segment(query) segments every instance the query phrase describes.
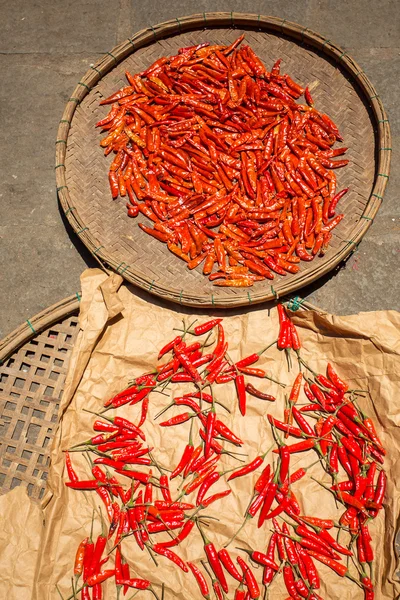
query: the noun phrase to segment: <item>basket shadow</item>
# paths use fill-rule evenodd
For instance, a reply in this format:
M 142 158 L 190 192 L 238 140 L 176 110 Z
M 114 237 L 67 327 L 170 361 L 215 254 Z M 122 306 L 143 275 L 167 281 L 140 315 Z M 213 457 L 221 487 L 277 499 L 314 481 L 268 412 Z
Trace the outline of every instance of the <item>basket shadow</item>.
M 57 201 L 59 213 L 67 234 L 70 240 L 81 257 L 86 264 L 88 268 L 94 268 L 99 267 L 99 262 L 95 259 L 93 255 L 87 248 L 74 231 L 68 220 L 66 215 L 61 205 L 60 200 L 57 193 Z

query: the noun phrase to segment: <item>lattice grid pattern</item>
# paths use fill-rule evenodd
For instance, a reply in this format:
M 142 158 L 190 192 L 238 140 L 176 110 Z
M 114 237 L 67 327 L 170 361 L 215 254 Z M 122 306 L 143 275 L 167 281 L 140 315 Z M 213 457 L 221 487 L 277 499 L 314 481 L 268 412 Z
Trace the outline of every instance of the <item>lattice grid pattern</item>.
M 68 316 L 31 339 L 12 354 L 0 367 L 0 491 L 1 495 L 20 485 L 27 486 L 29 495 L 34 499 L 41 499 L 44 493 L 48 471 L 50 447 L 58 417 L 59 403 L 63 390 L 71 352 L 78 332 L 78 317 Z

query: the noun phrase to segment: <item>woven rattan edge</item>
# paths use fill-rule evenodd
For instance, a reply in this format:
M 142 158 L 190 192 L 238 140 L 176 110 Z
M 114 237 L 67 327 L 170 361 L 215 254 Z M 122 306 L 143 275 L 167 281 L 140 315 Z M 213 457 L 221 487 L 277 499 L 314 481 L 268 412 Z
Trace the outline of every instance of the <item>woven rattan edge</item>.
M 70 124 L 77 106 L 103 76 L 135 50 L 168 36 L 190 30 L 218 26 L 254 28 L 284 34 L 325 53 L 342 66 L 356 81 L 370 107 L 377 122 L 377 169 L 373 188 L 364 211 L 354 229 L 350 240 L 343 242 L 343 248 L 319 267 L 290 283 L 280 282 L 268 293 L 264 290 L 256 294 L 252 288 L 242 295 L 221 297 L 188 295 L 179 290 L 160 288 L 144 275 L 140 276 L 124 265 L 123 277 L 137 286 L 165 299 L 185 305 L 206 307 L 227 308 L 277 299 L 295 291 L 328 273 L 355 250 L 361 239 L 371 225 L 381 204 L 389 176 L 391 153 L 391 136 L 389 123 L 383 105 L 374 87 L 357 63 L 338 46 L 309 29 L 281 18 L 241 13 L 204 13 L 172 20 L 140 31 L 108 53 L 87 72 L 76 87 L 64 110 L 57 134 L 56 153 L 56 177 L 58 194 L 61 205 L 71 226 L 99 263 L 106 271 L 108 266 L 115 271 L 120 265 L 100 242 L 87 229 L 72 205 L 65 175 L 65 162 L 67 142 Z
M 18 348 L 39 333 L 60 320 L 78 312 L 80 301 L 80 293 L 76 293 L 75 295 L 68 297 L 53 305 L 47 308 L 33 317 L 27 320 L 3 339 L 0 342 L 0 364 L 12 354 Z

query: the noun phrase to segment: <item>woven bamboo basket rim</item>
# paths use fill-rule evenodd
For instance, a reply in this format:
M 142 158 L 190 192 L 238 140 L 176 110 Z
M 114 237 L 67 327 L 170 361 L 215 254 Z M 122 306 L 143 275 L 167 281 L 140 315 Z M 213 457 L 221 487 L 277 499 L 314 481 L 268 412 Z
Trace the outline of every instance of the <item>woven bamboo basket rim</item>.
M 81 299 L 80 291 L 50 306 L 24 322 L 0 341 L 0 369 L 5 360 L 11 356 L 17 349 L 41 332 L 61 320 L 71 315 L 78 313 Z M 287 301 L 287 306 L 291 311 L 296 311 L 302 308 L 308 310 L 313 310 L 320 313 L 327 313 L 323 309 L 298 296 L 295 296 Z M 281 301 L 285 301 L 284 297 Z
M 74 331 L 75 339 L 78 332 L 78 326 L 72 330 L 68 325 L 69 318 L 78 315 L 81 296 L 78 292 L 49 307 L 24 322 L 0 342 L 0 383 L 3 374 L 10 373 L 10 378 L 26 379 L 22 389 L 9 386 L 8 391 L 0 391 L 0 421 L 11 420 L 6 435 L 1 436 L 0 455 L 0 494 L 6 493 L 16 485 L 25 485 L 31 498 L 36 501 L 43 497 L 45 490 L 45 484 L 50 464 L 49 457 L 50 441 L 54 433 L 59 417 L 58 404 L 64 389 L 67 367 L 73 348 L 73 341 L 62 356 L 57 351 L 45 350 L 46 334 L 59 325 L 64 334 Z M 65 362 L 62 378 L 58 383 L 58 398 L 51 398 L 42 392 L 44 388 L 51 381 L 47 379 L 35 393 L 31 393 L 29 383 L 35 378 L 30 371 L 20 370 L 21 366 L 30 367 L 45 366 L 48 373 L 52 371 L 57 360 L 61 356 Z M 299 297 L 295 296 L 287 301 L 287 307 L 293 311 L 304 309 L 325 313 L 322 309 Z M 30 344 L 33 340 L 42 338 L 41 346 L 31 358 L 27 357 L 25 351 L 21 357 L 21 350 L 39 348 Z M 31 426 L 41 429 L 37 439 L 33 442 L 29 439 Z M 44 366 L 40 361 L 40 356 L 43 351 L 49 353 L 49 361 Z M 20 440 L 15 441 L 14 429 L 19 422 L 20 427 Z M 23 407 L 27 405 L 26 396 L 34 396 L 30 400 L 29 412 L 22 413 Z M 20 398 L 16 399 L 12 390 L 22 392 Z M 16 364 L 9 368 L 6 366 L 13 357 Z M 43 411 L 45 417 L 41 419 L 37 414 Z M 43 409 L 43 399 L 45 399 L 47 407 Z M 48 439 L 48 443 L 44 445 L 44 439 Z M 10 409 L 10 405 L 14 405 L 15 409 Z
M 93 65 L 78 84 L 67 104 L 59 125 L 56 143 L 56 173 L 57 191 L 61 206 L 72 228 L 100 264 L 106 270 L 111 269 L 119 273 L 130 282 L 162 298 L 190 306 L 224 308 L 246 305 L 281 298 L 311 283 L 329 272 L 356 250 L 358 245 L 372 223 L 382 202 L 385 189 L 388 181 L 391 155 L 391 138 L 389 122 L 381 100 L 374 87 L 358 64 L 344 51 L 334 43 L 308 28 L 277 17 L 229 12 L 210 12 L 177 18 L 140 31 L 116 47 Z M 376 132 L 376 167 L 373 187 L 360 218 L 353 227 L 350 238 L 340 242 L 340 247 L 330 256 L 319 260 L 312 269 L 289 277 L 267 287 L 257 290 L 257 286 L 237 291 L 237 295 L 224 294 L 218 289 L 218 296 L 211 293 L 206 297 L 195 292 L 177 291 L 176 287 L 161 286 L 152 278 L 138 272 L 128 264 L 117 261 L 112 251 L 108 251 L 92 233 L 73 205 L 67 183 L 65 164 L 68 138 L 72 120 L 77 107 L 104 75 L 135 51 L 167 37 L 190 31 L 213 27 L 245 27 L 286 36 L 295 41 L 319 51 L 341 66 L 351 77 L 367 103 L 375 120 Z
M 81 296 L 79 291 L 74 294 L 48 307 L 39 313 L 24 322 L 0 341 L 0 368 L 4 361 L 8 358 L 22 345 L 43 331 L 59 321 L 69 316 L 78 312 Z

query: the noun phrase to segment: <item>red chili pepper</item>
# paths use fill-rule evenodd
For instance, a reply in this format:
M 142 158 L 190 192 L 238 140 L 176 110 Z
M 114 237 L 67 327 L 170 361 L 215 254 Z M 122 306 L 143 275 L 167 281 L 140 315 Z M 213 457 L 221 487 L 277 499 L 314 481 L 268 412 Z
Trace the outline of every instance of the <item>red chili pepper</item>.
M 121 585 L 141 590 L 145 590 L 149 588 L 151 584 L 150 580 L 140 579 L 126 578 L 124 577 L 120 582 Z
M 185 572 L 188 572 L 188 569 L 184 561 L 176 554 L 172 551 L 167 548 L 165 548 L 159 544 L 155 544 L 152 548 L 153 551 L 167 558 L 175 564 Z
M 332 569 L 339 575 L 343 577 L 347 575 L 347 569 L 346 565 L 340 563 L 334 560 L 316 552 L 312 550 L 309 550 L 308 553 L 310 556 L 316 559 Z
M 346 392 L 348 389 L 348 385 L 342 380 L 341 380 L 333 369 L 332 365 L 328 362 L 327 369 L 327 375 L 332 382 L 335 386 L 338 389 L 342 392 Z
M 207 414 L 206 429 L 206 435 L 204 451 L 204 455 L 207 459 L 210 455 L 211 451 L 211 443 L 214 436 L 214 429 L 216 418 L 216 414 L 213 409 Z
M 239 572 L 236 567 L 228 551 L 224 548 L 218 552 L 218 557 L 224 567 L 231 576 L 239 582 L 243 580 L 243 576 Z
M 274 425 L 276 428 L 288 433 L 293 436 L 298 437 L 304 437 L 304 434 L 302 430 L 298 428 L 291 425 L 286 424 L 272 417 L 272 415 L 268 414 L 267 416 L 270 423 Z
M 203 472 L 199 475 L 198 475 L 189 483 L 184 486 L 183 491 L 185 495 L 188 495 L 200 486 L 202 485 L 202 484 L 207 478 L 215 468 L 215 465 L 212 465 L 209 467 Z
M 376 489 L 374 497 L 374 503 L 380 508 L 383 504 L 386 488 L 387 482 L 387 478 L 385 472 L 381 470 L 378 477 Z
M 135 425 L 126 419 L 118 416 L 111 420 L 110 421 L 112 422 L 117 426 L 122 429 L 127 429 L 130 431 L 132 431 L 138 436 L 145 440 L 145 436 L 143 432 Z
M 278 571 L 279 569 L 278 565 L 272 560 L 274 559 L 269 558 L 267 554 L 262 553 L 258 551 L 250 551 L 242 548 L 238 548 L 244 551 L 250 556 L 251 560 L 259 564 L 270 568 L 274 571 Z
M 72 466 L 70 455 L 68 451 L 65 451 L 65 461 L 68 475 L 70 482 L 76 483 L 79 479 L 77 475 Z
M 85 581 L 89 578 L 89 576 L 97 572 L 107 541 L 107 537 L 102 534 L 100 534 L 97 539 L 94 547 L 91 564 L 88 567 L 87 579 Z
M 245 387 L 246 391 L 252 395 L 260 399 L 269 401 L 273 402 L 277 399 L 273 396 L 262 392 L 249 383 L 247 383 Z
M 278 534 L 274 532 L 271 537 L 268 544 L 267 551 L 266 555 L 269 560 L 273 561 L 274 559 L 277 542 Z M 274 569 L 268 566 L 265 566 L 263 574 L 263 585 L 268 585 L 272 580 L 275 573 Z
M 299 545 L 298 550 L 299 554 L 303 562 L 307 572 L 307 578 L 310 584 L 313 589 L 320 589 L 320 581 L 317 569 L 316 569 L 313 561 L 308 552 Z
M 304 433 L 308 435 L 313 436 L 314 432 L 311 426 L 302 415 L 300 411 L 294 406 L 291 409 L 294 417 L 299 426 Z
M 115 575 L 115 570 L 104 570 L 106 571 L 101 571 L 93 575 L 89 576 L 86 582 L 89 587 L 92 587 L 107 580 Z
M 259 598 L 260 590 L 256 579 L 250 568 L 239 555 L 237 561 L 239 565 L 243 572 L 250 596 L 250 598 L 255 599 Z
M 243 375 L 236 375 L 235 380 L 236 389 L 238 397 L 239 405 L 239 409 L 243 417 L 246 413 L 246 386 L 245 382 L 244 377 Z
M 315 439 L 307 439 L 295 444 L 288 446 L 287 447 L 287 451 L 291 454 L 308 450 L 315 447 L 316 443 Z M 275 449 L 276 450 L 273 450 L 274 453 L 278 453 L 279 451 Z
M 168 343 L 163 347 L 161 349 L 159 352 L 158 356 L 158 360 L 167 353 L 173 350 L 176 346 L 182 342 L 182 340 L 181 336 L 178 336 Z
M 198 584 L 202 596 L 208 600 L 210 599 L 209 590 L 209 588 L 206 580 L 203 574 L 199 568 L 197 566 L 190 562 L 187 563 L 187 564 L 192 572 Z
M 197 506 L 201 505 L 205 496 L 205 495 L 211 486 L 219 480 L 220 476 L 220 474 L 216 472 L 212 472 L 206 477 L 201 486 L 198 493 L 196 501 L 196 506 Z
M 254 487 L 254 491 L 261 493 L 265 486 L 269 481 L 270 479 L 271 469 L 270 465 L 267 465 L 262 472 L 256 483 Z
M 278 343 L 277 341 L 278 348 L 282 349 L 291 347 L 291 332 L 290 321 L 287 315 L 284 307 L 280 304 L 277 305 L 278 310 L 280 325 L 280 329 L 278 337 Z
M 290 322 L 290 326 L 291 344 L 291 348 L 297 352 L 301 349 L 301 342 L 299 337 L 298 332 L 293 322 Z
M 359 445 L 357 443 L 353 438 L 342 436 L 341 441 L 346 450 L 352 454 L 359 462 L 363 464 L 365 462 Z
M 209 541 L 202 530 L 198 525 L 199 530 L 201 534 L 204 544 L 204 549 L 209 563 L 214 573 L 226 594 L 228 591 L 228 586 L 226 580 L 218 554 L 213 543 Z
M 174 345 L 174 351 L 175 355 L 179 358 L 179 360 L 183 367 L 191 377 L 194 382 L 201 382 L 201 377 L 197 370 L 193 365 L 189 357 L 185 352 L 180 349 L 179 345 Z
M 106 421 L 101 421 L 100 419 L 96 419 L 94 423 L 93 424 L 93 429 L 96 431 L 100 431 L 114 433 L 119 429 L 111 423 L 110 423 Z
M 258 521 L 258 528 L 260 528 L 264 522 L 266 518 L 270 508 L 275 498 L 276 493 L 277 489 L 277 483 L 273 480 L 268 486 L 261 512 L 260 513 Z
M 321 539 L 329 544 L 329 546 L 338 552 L 345 555 L 350 556 L 352 555 L 352 551 L 345 547 L 340 545 L 329 533 L 326 529 L 319 529 L 318 531 L 318 535 Z
M 314 102 L 312 98 L 311 94 L 308 87 L 306 87 L 304 92 L 304 96 L 306 101 L 308 105 L 312 107 L 314 106 Z
M 206 322 L 200 325 L 195 327 L 193 331 L 195 335 L 202 335 L 208 332 L 212 329 L 217 325 L 222 322 L 222 318 L 217 318 Z
M 293 404 L 295 404 L 298 400 L 301 388 L 302 378 L 302 373 L 300 372 L 297 376 L 293 385 L 292 388 L 289 398 L 289 402 Z
M 214 430 L 216 431 L 222 436 L 226 439 L 237 445 L 242 445 L 243 441 L 239 438 L 221 421 L 217 419 L 215 422 L 214 426 Z
M 195 463 L 199 457 L 203 450 L 203 447 L 200 445 L 194 449 L 190 458 L 187 463 L 183 473 L 184 478 L 186 478 L 189 473 L 192 472 L 192 467 Z
M 367 431 L 370 438 L 378 447 L 383 453 L 384 454 L 386 454 L 386 450 L 384 449 L 382 444 L 376 432 L 376 430 L 373 422 L 370 418 L 366 417 L 365 417 L 362 422 L 362 423 Z
M 282 529 L 283 533 L 286 534 L 284 538 L 284 542 L 286 551 L 287 559 L 291 565 L 297 565 L 299 561 L 296 550 L 293 540 L 289 537 L 290 533 L 287 524 L 283 522 Z
M 290 453 L 288 447 L 284 445 L 279 448 L 280 460 L 280 482 L 283 483 L 286 479 L 288 474 L 290 459 Z
M 182 520 L 165 520 L 162 522 L 150 522 L 146 524 L 146 528 L 149 534 L 156 533 L 173 530 L 182 528 Z M 172 545 L 177 545 L 174 543 L 170 543 L 162 543 L 162 547 L 169 547 Z M 175 540 L 172 541 L 175 542 Z
M 222 492 L 217 493 L 203 500 L 201 505 L 204 509 L 205 508 L 216 501 L 225 497 L 230 494 L 232 490 L 229 489 Z
M 179 475 L 187 465 L 191 458 L 193 454 L 194 448 L 193 446 L 190 442 L 186 447 L 183 454 L 181 459 L 177 466 L 171 474 L 169 479 L 172 479 Z
M 177 425 L 183 423 L 187 421 L 194 416 L 187 412 L 185 412 L 170 419 L 159 424 L 162 427 L 168 427 Z
M 301 407 L 300 412 L 309 412 L 318 411 L 322 408 L 321 407 L 319 404 L 315 403 L 311 404 L 309 404 Z
M 76 553 L 74 565 L 74 575 L 78 577 L 83 573 L 83 569 L 86 549 L 88 542 L 89 538 L 85 538 L 79 545 Z
M 294 576 L 292 570 L 292 568 L 288 565 L 286 565 L 283 569 L 283 574 L 285 585 L 290 595 L 290 598 L 297 600 L 301 599 L 300 598 L 299 594 L 298 594 L 296 589 Z
M 257 457 L 250 463 L 233 472 L 228 478 L 228 481 L 248 474 L 254 471 L 255 470 L 263 463 L 265 454 Z

